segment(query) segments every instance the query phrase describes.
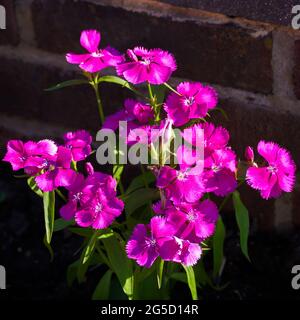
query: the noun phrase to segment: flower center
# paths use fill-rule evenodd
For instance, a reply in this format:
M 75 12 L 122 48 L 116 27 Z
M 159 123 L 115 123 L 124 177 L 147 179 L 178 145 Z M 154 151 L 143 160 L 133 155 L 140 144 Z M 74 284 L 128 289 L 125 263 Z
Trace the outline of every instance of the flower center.
M 179 171 L 177 174 L 177 178 L 179 181 L 183 181 L 186 180 L 187 176 L 188 175 L 184 172 Z
M 90 55 L 95 58 L 99 58 L 103 57 L 103 53 L 99 50 L 94 52 Z
M 221 167 L 214 164 L 212 167 L 213 172 L 215 172 L 216 174 L 216 172 L 220 171 Z
M 192 95 L 192 97 L 186 97 L 184 101 L 184 103 L 186 106 L 190 106 L 194 104 L 195 103 L 195 99 Z
M 151 247 L 155 247 L 157 244 L 157 243 L 156 239 L 150 238 L 152 239 L 147 239 L 146 242 L 147 245 Z
M 273 174 L 275 174 L 278 170 L 276 166 L 269 165 L 271 166 L 267 167 L 267 170 Z
M 73 195 L 73 200 L 75 201 L 79 201 L 82 195 L 82 192 L 79 192 Z
M 149 58 L 142 58 L 144 59 L 140 62 L 144 65 L 147 66 L 149 66 L 151 62 L 151 59 Z
M 188 213 L 187 216 L 188 221 L 190 222 L 194 222 L 197 218 L 197 213 L 193 212 L 195 211 L 191 209 Z
M 95 207 L 96 208 L 94 208 L 96 213 L 98 213 L 102 211 L 103 207 L 103 205 L 102 204 L 98 202 Z
M 26 157 L 24 156 L 20 156 L 19 159 L 20 161 L 24 162 L 26 159 Z

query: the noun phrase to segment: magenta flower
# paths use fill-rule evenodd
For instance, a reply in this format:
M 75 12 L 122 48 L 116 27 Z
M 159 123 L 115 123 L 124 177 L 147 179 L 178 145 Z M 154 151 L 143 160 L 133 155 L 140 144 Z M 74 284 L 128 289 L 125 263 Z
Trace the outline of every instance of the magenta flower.
M 112 176 L 98 172 L 94 172 L 93 168 L 89 163 L 86 171 L 90 174 L 85 180 L 82 174 L 77 174 L 76 179 L 67 189 L 69 190 L 68 201 L 60 210 L 60 214 L 64 219 L 69 220 L 75 217 L 77 224 L 83 227 L 91 227 L 95 229 L 102 229 L 106 228 L 121 214 L 124 207 L 124 203 L 116 197 L 116 181 Z
M 116 68 L 118 75 L 122 75 L 126 80 L 134 84 L 138 84 L 146 81 L 151 84 L 158 85 L 168 81 L 171 75 L 176 69 L 176 62 L 173 56 L 169 53 L 160 49 L 154 49 L 148 50 L 144 48 L 140 47 L 135 47 L 133 50 L 129 49 L 127 53 L 131 61 L 122 63 L 117 65 Z
M 137 127 L 142 124 L 146 124 L 150 121 L 154 119 L 154 112 L 151 106 L 132 99 L 126 99 L 124 103 L 124 109 L 115 113 L 115 114 L 111 115 L 106 118 L 102 128 L 110 129 L 114 131 L 119 127 L 119 121 L 127 121 L 127 125 L 129 129 L 133 129 Z
M 161 169 L 157 178 L 157 187 L 163 190 L 167 198 L 171 200 L 175 203 L 186 202 L 190 202 L 190 203 L 198 201 L 201 198 L 205 191 L 205 187 L 201 175 L 194 174 L 188 170 L 177 170 L 172 168 L 168 166 L 161 167 Z
M 24 143 L 20 140 L 10 140 L 7 145 L 7 152 L 3 160 L 10 163 L 14 171 L 24 169 L 25 173 L 30 175 L 34 175 L 38 173 L 43 165 L 44 161 L 43 157 L 47 157 L 56 155 L 57 150 L 57 146 L 53 141 L 49 140 L 42 140 L 38 142 L 29 141 Z
M 202 142 L 203 140 L 204 154 L 205 158 L 211 155 L 214 150 L 224 149 L 227 145 L 229 141 L 229 135 L 228 131 L 224 128 L 220 126 L 216 127 L 211 123 L 207 122 L 202 124 L 196 124 L 184 130 L 182 134 L 183 138 L 187 141 L 194 146 L 198 146 L 195 143 L 199 141 Z
M 138 264 L 147 268 L 150 268 L 158 256 L 160 256 L 165 260 L 171 260 L 175 257 L 177 253 L 180 248 L 178 244 L 175 240 L 173 236 L 174 230 L 173 226 L 167 222 L 164 218 L 158 217 L 153 217 L 151 220 L 149 225 L 138 224 L 135 228 L 132 235 L 129 240 L 126 246 L 126 251 L 129 258 L 135 259 Z
M 57 153 L 53 156 L 48 156 L 43 158 L 43 161 L 40 167 L 41 171 L 40 175 L 36 176 L 35 181 L 37 185 L 42 191 L 47 192 L 51 191 L 61 186 L 66 187 L 70 186 L 76 178 L 77 173 L 70 168 L 70 164 L 72 159 L 71 150 L 61 146 L 57 148 Z
M 99 32 L 95 30 L 86 30 L 81 33 L 80 42 L 83 47 L 89 52 L 85 54 L 80 54 L 68 53 L 66 57 L 67 62 L 74 64 L 78 64 L 80 68 L 87 72 L 92 73 L 97 72 L 107 67 L 111 66 L 115 66 L 119 63 L 124 62 L 124 57 L 116 50 L 110 47 L 106 47 L 105 49 L 99 49 L 100 39 L 101 41 L 101 36 Z
M 204 200 L 204 201 L 191 204 L 189 203 L 183 203 L 179 204 L 175 207 L 166 209 L 165 214 L 167 218 L 167 221 L 176 226 L 176 237 L 187 240 L 194 243 L 200 242 L 213 235 L 215 231 L 216 224 L 218 217 L 218 209 L 215 203 L 210 200 Z
M 84 130 L 79 130 L 75 132 L 69 132 L 64 135 L 65 146 L 71 150 L 73 160 L 76 161 L 84 160 L 86 157 L 90 155 L 92 151 L 91 147 L 92 139 L 91 135 L 86 131 Z
M 254 152 L 252 148 L 253 147 L 248 146 L 245 151 L 245 157 L 248 162 L 252 164 L 254 163 Z
M 266 199 L 279 197 L 282 193 L 282 191 L 287 192 L 291 192 L 293 189 L 295 181 L 295 175 L 296 167 L 294 162 L 289 153 L 286 149 L 280 147 L 278 144 L 271 142 L 260 141 L 257 148 L 259 154 L 266 160 L 267 164 L 263 167 L 257 167 L 255 166 L 251 167 L 247 170 L 246 179 L 248 183 L 251 187 L 260 191 L 262 198 Z
M 80 210 L 75 213 L 75 219 L 78 225 L 84 227 L 91 227 L 95 229 L 104 229 L 108 227 L 117 217 L 121 215 L 124 205 L 122 201 L 117 198 L 115 194 L 110 194 L 106 192 L 105 188 L 98 187 L 94 192 L 93 190 L 93 196 L 90 201 L 81 206 Z
M 181 239 L 175 237 L 175 239 L 178 244 L 180 248 L 177 253 L 175 257 L 171 261 L 181 263 L 187 266 L 192 266 L 196 264 L 201 257 L 202 253 L 202 249 L 198 243 L 191 243 L 190 241 Z
M 219 196 L 225 196 L 234 191 L 237 187 L 237 182 L 235 174 L 237 169 L 236 158 L 236 154 L 229 148 L 224 149 L 215 150 L 209 158 L 205 159 L 205 170 L 203 179 L 205 180 L 205 185 L 207 192 L 212 192 Z
M 185 124 L 192 119 L 196 119 L 205 117 L 208 111 L 216 106 L 218 100 L 216 91 L 212 87 L 204 86 L 200 83 L 181 82 L 177 87 L 178 94 L 174 93 L 171 93 L 166 100 L 165 109 L 170 119 L 173 120 L 175 126 L 181 126 Z

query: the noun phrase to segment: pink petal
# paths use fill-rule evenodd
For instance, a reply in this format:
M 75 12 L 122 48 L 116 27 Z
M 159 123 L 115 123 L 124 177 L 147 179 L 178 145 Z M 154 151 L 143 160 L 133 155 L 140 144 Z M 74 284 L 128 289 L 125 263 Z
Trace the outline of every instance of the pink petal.
M 98 49 L 100 43 L 101 37 L 100 33 L 96 30 L 86 30 L 81 33 L 80 40 L 81 45 L 88 51 L 91 53 L 96 52 Z
M 90 58 L 90 54 L 79 54 L 70 53 L 66 54 L 66 59 L 68 63 L 73 64 L 81 64 L 83 63 Z

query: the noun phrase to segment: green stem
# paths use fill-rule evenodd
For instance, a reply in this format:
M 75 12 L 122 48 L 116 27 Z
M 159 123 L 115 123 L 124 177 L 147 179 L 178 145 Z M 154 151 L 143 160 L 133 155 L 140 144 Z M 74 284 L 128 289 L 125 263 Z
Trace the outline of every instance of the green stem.
M 62 194 L 60 190 L 56 189 L 55 190 L 55 191 L 58 195 L 63 201 L 67 202 L 67 198 Z
M 154 98 L 151 85 L 148 81 L 147 85 L 149 94 L 150 100 L 152 106 L 155 107 L 154 102 Z
M 105 119 L 103 111 L 103 107 L 102 102 L 100 97 L 99 86 L 97 82 L 95 80 L 92 85 L 94 89 L 96 96 L 97 103 L 98 109 L 99 114 L 101 123 L 103 125 Z
M 174 89 L 167 83 L 164 83 L 165 86 L 171 91 L 177 94 L 178 95 L 182 95 L 179 93 Z

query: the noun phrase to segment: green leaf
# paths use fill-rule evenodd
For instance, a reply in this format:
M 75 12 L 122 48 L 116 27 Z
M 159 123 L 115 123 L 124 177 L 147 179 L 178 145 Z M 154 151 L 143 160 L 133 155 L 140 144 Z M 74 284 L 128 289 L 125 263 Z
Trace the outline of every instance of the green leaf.
M 160 259 L 159 263 L 158 261 L 157 272 L 157 278 L 158 288 L 161 289 L 163 278 L 164 262 L 164 260 Z
M 170 278 L 175 280 L 178 281 L 182 282 L 187 284 L 187 277 L 186 273 L 180 272 L 176 272 L 172 274 L 171 273 Z
M 80 259 L 80 263 L 77 272 L 77 276 L 79 283 L 83 282 L 85 279 L 85 274 L 88 268 L 89 264 L 90 261 L 94 252 L 96 243 L 98 239 L 99 233 L 99 231 L 94 231 L 93 235 L 91 237 L 88 241 L 87 244 L 83 250 Z
M 238 191 L 234 191 L 236 192 L 233 192 L 233 204 L 234 204 L 236 220 L 240 231 L 240 243 L 241 249 L 246 258 L 250 261 L 250 259 L 248 253 L 248 247 L 249 225 L 249 216 L 248 211 L 244 204 L 243 203 L 240 198 L 240 195 Z
M 155 177 L 153 173 L 150 171 L 146 171 L 146 172 L 134 178 L 130 184 L 126 191 L 126 194 L 129 194 L 136 190 L 144 187 L 145 185 L 145 181 L 147 181 L 148 185 L 149 185 L 155 181 Z
M 215 233 L 213 237 L 213 275 L 215 279 L 219 274 L 220 273 L 223 262 L 224 256 L 224 242 L 226 234 L 225 227 L 221 216 L 219 216 L 219 218 L 217 222 L 216 229 Z
M 50 244 L 49 242 L 48 244 L 46 237 L 46 233 L 43 239 L 43 242 L 45 246 L 48 250 L 50 254 L 50 261 L 52 262 L 54 258 L 54 253 L 52 248 Z
M 31 190 L 35 192 L 38 196 L 43 197 L 43 193 L 42 190 L 40 190 L 36 184 L 35 179 L 35 177 L 31 177 L 27 179 L 27 182 L 28 186 L 32 189 Z
M 141 93 L 136 90 L 132 85 L 125 80 L 119 77 L 111 75 L 106 75 L 108 76 L 103 76 L 98 79 L 98 83 L 105 82 L 117 84 L 128 89 L 132 91 L 138 95 L 141 95 Z
M 51 242 L 54 227 L 55 207 L 55 193 L 56 192 L 52 191 L 50 192 L 45 192 L 44 191 L 43 196 L 44 216 L 46 233 L 46 238 L 45 240 L 47 244 L 50 244 Z
M 60 231 L 66 228 L 75 224 L 75 223 L 74 219 L 69 220 L 65 220 L 61 218 L 59 218 L 54 221 L 54 226 L 53 231 L 56 232 Z
M 131 215 L 134 211 L 153 200 L 155 200 L 159 198 L 159 192 L 155 189 L 151 188 L 145 189 L 147 188 L 143 188 L 135 191 L 131 193 L 129 197 L 125 200 L 125 210 L 127 214 L 127 215 Z
M 53 91 L 61 89 L 67 87 L 79 85 L 85 84 L 89 84 L 89 81 L 82 79 L 73 79 L 75 80 L 70 80 L 62 82 L 53 86 L 49 88 L 45 89 L 45 91 Z
M 113 176 L 116 180 L 118 184 L 121 179 L 122 174 L 124 169 L 124 165 L 121 165 L 117 164 L 113 166 Z
M 193 300 L 198 300 L 197 289 L 195 276 L 194 271 L 192 266 L 188 266 L 182 265 L 185 270 L 187 276 L 187 280 L 188 284 L 192 297 Z
M 111 270 L 108 270 L 103 276 L 100 280 L 93 294 L 92 299 L 93 300 L 108 300 L 109 298 L 110 286 L 111 282 L 112 272 Z
M 196 278 L 198 284 L 203 287 L 207 285 L 208 283 L 211 287 L 212 285 L 211 280 L 206 271 L 205 268 L 204 264 L 202 259 L 197 263 L 198 264 L 194 266 L 194 270 Z
M 94 229 L 90 228 L 82 228 L 74 227 L 70 227 L 68 230 L 71 232 L 80 236 L 87 237 L 91 237 L 94 232 Z
M 162 104 L 164 101 L 166 90 L 166 86 L 164 85 L 156 85 L 158 86 L 153 86 L 151 87 L 152 89 L 153 96 L 155 96 L 156 104 Z
M 113 270 L 116 274 L 123 289 L 123 290 L 130 300 L 132 299 L 134 286 L 134 280 L 132 262 L 133 261 L 129 260 L 125 252 L 125 248 L 123 243 L 121 244 L 115 236 L 116 235 L 111 235 L 111 236 L 102 240 L 108 256 L 111 265 Z

